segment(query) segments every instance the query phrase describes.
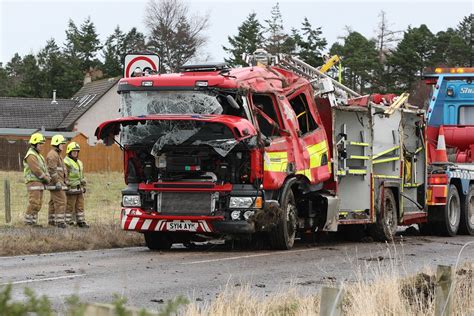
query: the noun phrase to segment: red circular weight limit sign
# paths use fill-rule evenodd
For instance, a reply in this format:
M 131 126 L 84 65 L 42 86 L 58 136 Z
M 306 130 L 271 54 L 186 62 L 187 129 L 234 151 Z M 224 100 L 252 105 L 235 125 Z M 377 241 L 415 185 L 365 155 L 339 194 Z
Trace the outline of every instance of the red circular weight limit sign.
M 136 68 L 140 68 L 142 70 L 146 68 L 150 68 L 154 71 L 158 71 L 159 62 L 159 58 L 157 55 L 153 55 L 127 55 L 125 58 L 125 65 L 124 78 L 131 77 L 133 72 Z

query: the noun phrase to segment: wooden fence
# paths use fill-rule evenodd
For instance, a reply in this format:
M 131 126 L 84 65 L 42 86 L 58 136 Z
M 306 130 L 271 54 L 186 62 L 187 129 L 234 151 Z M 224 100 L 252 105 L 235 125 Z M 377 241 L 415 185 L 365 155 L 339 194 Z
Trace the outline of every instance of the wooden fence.
M 100 144 L 92 146 L 87 143 L 87 137 L 82 134 L 79 134 L 70 141 L 75 141 L 81 146 L 80 157 L 84 164 L 85 172 L 110 172 L 114 171 L 119 172 L 123 172 L 123 154 L 119 147 L 115 144 L 111 146 L 107 146 Z M 23 159 L 29 147 L 27 137 L 4 136 L 0 140 L 0 170 L 11 171 L 23 171 Z M 47 142 L 41 153 L 45 156 L 51 148 L 50 139 L 47 139 Z

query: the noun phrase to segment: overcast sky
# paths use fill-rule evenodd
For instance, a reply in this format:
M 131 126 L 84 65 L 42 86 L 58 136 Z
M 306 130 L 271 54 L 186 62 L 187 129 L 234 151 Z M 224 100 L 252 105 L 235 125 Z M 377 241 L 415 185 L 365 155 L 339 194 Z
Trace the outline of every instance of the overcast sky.
M 144 19 L 147 0 L 124 1 L 108 0 L 71 0 L 55 1 L 29 0 L 0 0 L 0 62 L 7 63 L 17 51 L 21 55 L 29 53 L 36 53 L 43 47 L 48 39 L 54 38 L 58 44 L 64 43 L 67 24 L 70 18 L 79 26 L 89 15 L 94 23 L 102 43 L 118 24 L 122 30 L 127 31 L 134 26 L 146 34 Z M 313 26 L 321 26 L 324 36 L 329 43 L 328 47 L 340 37 L 346 34 L 346 25 L 368 37 L 374 37 L 378 22 L 378 14 L 383 9 L 386 13 L 392 30 L 405 30 L 409 25 L 416 27 L 425 23 L 433 33 L 456 26 L 462 17 L 474 12 L 474 1 L 469 0 L 455 1 L 429 1 L 421 0 L 399 1 L 351 1 L 309 0 L 307 1 L 279 1 L 286 31 L 290 31 L 291 27 L 299 27 L 306 16 Z M 221 61 L 225 55 L 221 45 L 228 45 L 227 36 L 237 34 L 237 28 L 250 12 L 256 12 L 261 22 L 269 17 L 271 8 L 277 2 L 272 0 L 234 1 L 184 0 L 189 4 L 193 12 L 210 13 L 210 26 L 206 33 L 209 41 L 204 51 L 212 60 Z

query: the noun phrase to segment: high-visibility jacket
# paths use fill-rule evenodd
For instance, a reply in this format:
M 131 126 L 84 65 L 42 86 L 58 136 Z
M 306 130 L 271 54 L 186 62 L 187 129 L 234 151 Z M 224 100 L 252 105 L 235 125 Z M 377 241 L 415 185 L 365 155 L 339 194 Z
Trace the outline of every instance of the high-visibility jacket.
M 64 159 L 64 164 L 65 164 L 68 171 L 68 183 L 70 187 L 76 187 L 81 185 L 81 181 L 84 179 L 83 174 L 83 165 L 81 161 L 79 159 L 75 160 L 68 156 L 67 155 Z
M 23 160 L 24 172 L 25 183 L 36 182 L 41 182 L 43 177 L 48 174 L 47 166 L 45 161 L 42 155 L 33 148 L 29 148 Z M 33 171 L 31 166 L 28 164 L 27 159 L 30 155 L 36 158 L 37 162 L 37 167 L 36 165 Z M 40 176 L 37 174 L 41 172 Z

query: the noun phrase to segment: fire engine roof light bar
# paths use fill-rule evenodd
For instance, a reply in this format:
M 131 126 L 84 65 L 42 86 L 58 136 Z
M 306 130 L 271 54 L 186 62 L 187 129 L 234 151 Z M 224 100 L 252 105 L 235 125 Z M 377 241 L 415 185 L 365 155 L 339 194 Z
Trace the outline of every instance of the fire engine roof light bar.
M 456 74 L 470 73 L 474 73 L 474 67 L 464 67 L 446 68 L 441 68 L 439 67 L 435 69 L 435 73 L 438 74 Z

